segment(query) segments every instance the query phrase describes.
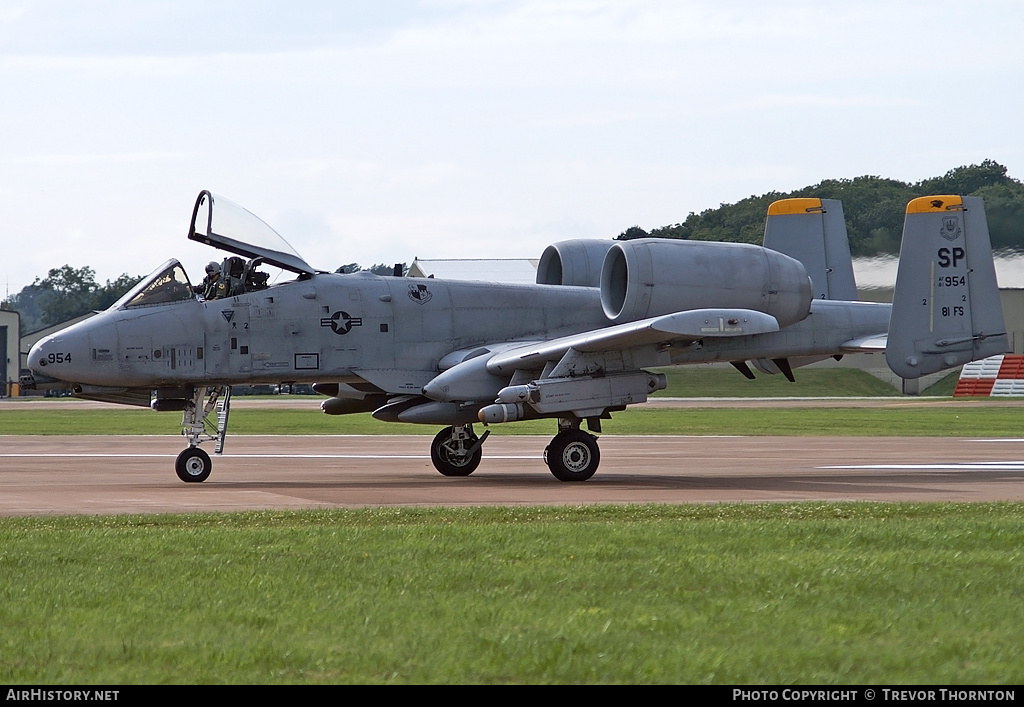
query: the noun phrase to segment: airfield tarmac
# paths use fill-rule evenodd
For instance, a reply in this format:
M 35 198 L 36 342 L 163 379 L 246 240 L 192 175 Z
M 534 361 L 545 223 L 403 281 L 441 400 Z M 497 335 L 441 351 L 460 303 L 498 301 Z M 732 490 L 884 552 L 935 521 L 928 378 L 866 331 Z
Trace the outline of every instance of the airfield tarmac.
M 114 514 L 397 506 L 560 505 L 607 503 L 688 503 L 835 500 L 909 501 L 1024 501 L 1024 440 L 929 438 L 788 437 L 632 437 L 607 435 L 601 438 L 602 468 L 585 483 L 564 483 L 553 479 L 540 457 L 549 437 L 493 435 L 485 444 L 482 466 L 469 478 L 446 478 L 434 471 L 429 458 L 430 436 L 229 436 L 224 455 L 214 458 L 213 474 L 205 483 L 184 484 L 175 477 L 172 463 L 185 442 L 180 436 L 0 436 L 0 515 Z

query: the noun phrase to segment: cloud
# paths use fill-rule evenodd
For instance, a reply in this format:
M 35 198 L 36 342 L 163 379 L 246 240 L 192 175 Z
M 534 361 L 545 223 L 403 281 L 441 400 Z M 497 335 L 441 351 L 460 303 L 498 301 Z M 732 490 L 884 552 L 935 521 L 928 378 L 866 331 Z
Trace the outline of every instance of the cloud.
M 50 167 L 65 167 L 100 164 L 119 165 L 138 163 L 175 161 L 187 160 L 194 157 L 196 153 L 170 152 L 128 152 L 124 153 L 110 153 L 106 154 L 96 153 L 64 154 L 35 154 L 15 156 L 10 159 L 11 165 L 30 165 Z

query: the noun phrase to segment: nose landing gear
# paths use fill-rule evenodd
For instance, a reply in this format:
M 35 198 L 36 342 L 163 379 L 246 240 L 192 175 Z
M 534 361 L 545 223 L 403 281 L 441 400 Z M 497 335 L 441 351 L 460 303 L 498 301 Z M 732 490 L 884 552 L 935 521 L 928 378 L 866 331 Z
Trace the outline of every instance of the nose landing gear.
M 182 432 L 190 445 L 178 455 L 175 464 L 175 471 L 180 480 L 187 482 L 202 482 L 208 478 L 212 470 L 212 462 L 210 456 L 197 445 L 204 441 L 216 441 L 215 454 L 221 454 L 224 446 L 230 405 L 231 389 L 229 385 L 209 388 L 203 387 L 196 388 L 192 400 L 187 403 L 183 412 Z M 216 411 L 216 417 L 210 417 Z

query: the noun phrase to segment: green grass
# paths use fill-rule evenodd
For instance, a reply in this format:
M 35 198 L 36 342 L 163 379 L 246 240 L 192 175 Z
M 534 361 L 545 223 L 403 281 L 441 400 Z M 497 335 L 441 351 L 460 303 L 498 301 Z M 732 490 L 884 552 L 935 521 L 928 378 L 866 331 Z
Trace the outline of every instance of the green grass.
M 959 371 L 954 371 L 923 391 L 922 394 L 928 396 L 952 397 L 959 379 Z
M 0 519 L 0 683 L 446 683 L 1015 684 L 1024 679 L 1024 625 L 1018 619 L 1024 595 L 1024 504 L 810 504 L 474 509 L 387 509 L 144 517 Z
M 913 405 L 913 400 L 897 399 L 888 407 L 850 408 L 793 407 L 777 408 L 707 408 L 696 402 L 686 408 L 630 408 L 603 422 L 604 434 L 641 435 L 787 435 L 1004 437 L 1021 435 L 1021 410 L 1013 405 L 970 406 L 970 401 L 956 407 Z M 71 414 L 61 410 L 36 410 L 26 409 L 0 410 L 0 435 L 179 434 L 180 413 L 157 413 L 144 409 L 76 410 Z M 441 426 L 378 422 L 368 414 L 327 417 L 312 403 L 309 410 L 281 409 L 234 409 L 230 415 L 229 434 L 331 435 L 356 434 L 434 434 Z M 552 435 L 555 428 L 553 420 L 536 420 L 488 427 L 498 435 Z
M 799 368 L 794 371 L 795 382 L 791 382 L 781 375 L 768 375 L 755 370 L 755 381 L 748 380 L 732 367 L 710 366 L 701 365 L 651 369 L 655 372 L 665 373 L 668 377 L 668 389 L 655 393 L 653 397 L 882 397 L 897 397 L 902 394 L 892 386 L 862 370 L 846 368 Z

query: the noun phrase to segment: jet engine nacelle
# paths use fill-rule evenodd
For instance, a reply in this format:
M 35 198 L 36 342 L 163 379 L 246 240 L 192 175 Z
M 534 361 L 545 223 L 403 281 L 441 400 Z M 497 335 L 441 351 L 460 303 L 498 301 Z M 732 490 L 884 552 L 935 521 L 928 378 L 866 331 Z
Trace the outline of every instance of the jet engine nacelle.
M 771 314 L 783 328 L 801 320 L 809 314 L 812 297 L 811 283 L 804 267 L 799 261 L 775 251 L 748 244 L 707 242 L 660 239 L 637 239 L 613 244 L 606 255 L 601 272 L 601 300 L 604 312 L 611 322 L 618 324 L 685 310 L 711 307 L 749 309 Z
M 536 284 L 546 284 L 591 287 L 599 287 L 603 262 L 607 253 L 616 242 L 610 240 L 579 239 L 554 243 L 545 249 L 538 264 Z

